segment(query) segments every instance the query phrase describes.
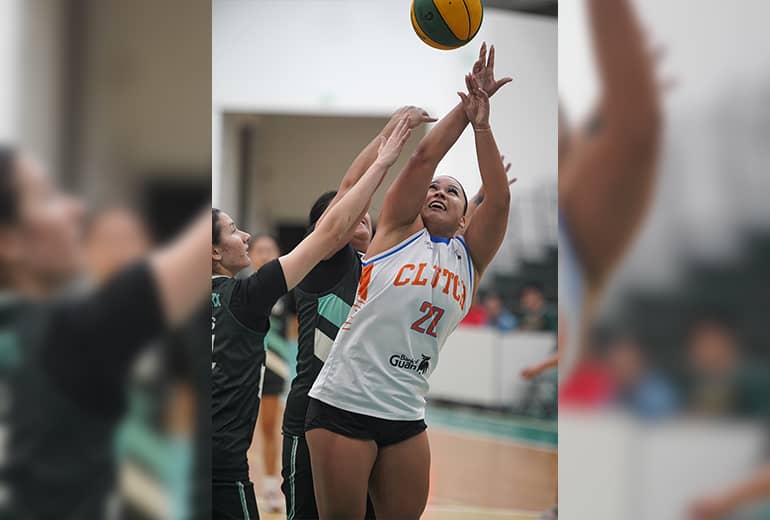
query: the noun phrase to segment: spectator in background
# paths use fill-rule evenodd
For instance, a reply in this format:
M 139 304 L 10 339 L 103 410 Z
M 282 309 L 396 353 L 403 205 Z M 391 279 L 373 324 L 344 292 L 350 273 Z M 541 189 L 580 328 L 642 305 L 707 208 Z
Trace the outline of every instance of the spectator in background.
M 465 318 L 461 321 L 461 325 L 466 326 L 482 326 L 487 324 L 488 320 L 487 314 L 484 307 L 481 302 L 481 298 L 478 292 L 476 292 L 473 297 L 472 304 Z
M 687 342 L 688 364 L 687 396 L 689 409 L 698 415 L 719 416 L 734 416 L 756 418 L 769 416 L 770 388 L 766 371 L 744 359 L 734 328 L 727 320 L 717 317 L 705 317 L 696 321 L 690 330 Z
M 661 374 L 651 367 L 643 348 L 636 340 L 630 337 L 619 337 L 609 343 L 606 353 L 606 361 L 615 394 L 615 403 L 641 417 L 654 419 L 669 416 L 675 412 L 677 407 L 675 393 L 671 385 Z
M 502 332 L 506 332 L 514 330 L 517 326 L 517 321 L 514 315 L 505 307 L 502 299 L 498 293 L 489 293 L 483 301 L 483 305 L 487 316 L 487 324 Z
M 614 384 L 604 356 L 602 355 L 603 347 L 607 342 L 601 329 L 596 324 L 587 336 L 584 354 L 566 381 L 560 381 L 564 376 L 560 372 L 559 407 L 586 408 L 603 408 L 611 404 L 614 397 Z M 559 330 L 558 340 L 559 344 L 559 351 L 563 352 L 565 328 L 564 324 Z M 566 334 L 573 333 L 567 330 Z
M 542 287 L 536 283 L 532 283 L 525 286 L 522 291 L 520 300 L 521 316 L 519 327 L 521 330 L 532 331 L 548 331 L 555 332 L 557 329 L 557 320 L 555 315 L 548 307 L 545 300 Z

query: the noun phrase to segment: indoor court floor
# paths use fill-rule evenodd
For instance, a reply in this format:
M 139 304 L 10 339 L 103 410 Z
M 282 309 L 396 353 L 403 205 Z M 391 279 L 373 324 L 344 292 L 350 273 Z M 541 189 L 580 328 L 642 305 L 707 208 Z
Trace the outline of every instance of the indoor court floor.
M 428 505 L 423 518 L 427 520 L 502 520 L 536 519 L 556 502 L 557 468 L 557 437 L 556 422 L 514 417 L 469 410 L 434 406 L 429 407 L 426 419 L 432 454 L 431 483 Z M 260 439 L 257 433 L 250 452 L 251 473 L 258 496 L 261 488 L 261 465 L 259 450 Z M 286 514 L 260 513 L 263 519 L 270 520 L 284 519 Z

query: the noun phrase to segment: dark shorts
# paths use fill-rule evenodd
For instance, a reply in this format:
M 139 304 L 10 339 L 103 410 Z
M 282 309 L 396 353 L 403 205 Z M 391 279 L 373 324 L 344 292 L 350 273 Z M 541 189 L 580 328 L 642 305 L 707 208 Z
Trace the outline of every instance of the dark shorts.
M 283 480 L 281 488 L 286 500 L 286 520 L 314 520 L 319 518 L 314 491 L 309 450 L 304 437 L 283 434 L 282 463 L 282 476 Z M 375 519 L 374 510 L 371 500 L 367 496 L 367 506 L 366 519 Z
M 284 391 L 286 380 L 282 377 L 267 367 L 265 367 L 265 372 L 262 391 L 262 396 L 276 396 L 281 395 Z
M 212 520 L 258 520 L 259 516 L 255 496 L 253 485 L 251 482 L 230 482 L 212 481 Z
M 319 427 L 350 438 L 375 441 L 379 448 L 402 442 L 423 432 L 427 427 L 424 420 L 408 421 L 390 420 L 373 417 L 340 409 L 315 399 L 310 398 L 305 421 L 305 432 Z

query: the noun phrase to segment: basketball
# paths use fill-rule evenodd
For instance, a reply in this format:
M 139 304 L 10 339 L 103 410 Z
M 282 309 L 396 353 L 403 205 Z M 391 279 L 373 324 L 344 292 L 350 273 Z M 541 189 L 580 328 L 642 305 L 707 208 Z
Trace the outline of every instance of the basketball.
M 483 8 L 481 0 L 413 0 L 411 11 L 411 19 L 413 27 L 418 36 L 427 44 L 432 47 L 443 50 L 449 50 L 458 48 L 470 42 L 476 35 L 481 25 L 483 17 Z

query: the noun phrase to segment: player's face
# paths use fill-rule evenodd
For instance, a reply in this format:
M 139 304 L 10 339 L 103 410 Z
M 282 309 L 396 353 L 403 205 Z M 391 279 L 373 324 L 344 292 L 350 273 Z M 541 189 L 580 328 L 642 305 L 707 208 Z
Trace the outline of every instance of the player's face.
M 259 269 L 265 264 L 279 257 L 280 255 L 280 251 L 276 242 L 271 237 L 260 237 L 254 241 L 249 249 L 249 254 L 254 268 Z
M 355 231 L 351 244 L 353 248 L 360 252 L 366 252 L 372 239 L 372 226 L 370 214 L 367 212 L 364 217 L 359 223 Z
M 435 178 L 429 187 L 421 215 L 427 228 L 432 235 L 443 237 L 451 237 L 465 225 L 465 199 L 462 188 L 456 180 L 447 176 L 441 176 Z
M 14 179 L 19 197 L 19 221 L 10 234 L 10 242 L 5 251 L 14 266 L 41 287 L 50 287 L 68 281 L 79 273 L 83 265 L 82 240 L 84 209 L 80 202 L 58 190 L 41 166 L 28 157 L 20 156 L 15 165 Z
M 230 216 L 223 212 L 219 216 L 220 231 L 219 229 L 219 244 L 212 246 L 212 260 L 219 263 L 230 272 L 234 274 L 250 265 L 251 261 L 248 255 L 248 243 L 251 238 L 249 234 L 243 231 L 239 230 Z

